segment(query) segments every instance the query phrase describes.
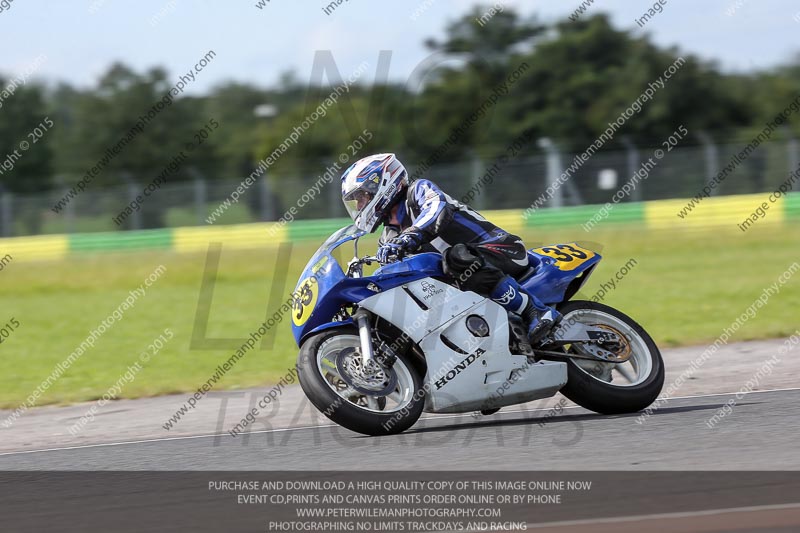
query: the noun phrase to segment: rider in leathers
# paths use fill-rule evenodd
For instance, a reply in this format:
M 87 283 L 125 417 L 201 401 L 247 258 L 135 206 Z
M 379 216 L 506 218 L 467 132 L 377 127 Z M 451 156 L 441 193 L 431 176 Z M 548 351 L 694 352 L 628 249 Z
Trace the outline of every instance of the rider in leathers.
M 472 209 L 449 196 L 430 180 L 420 179 L 409 184 L 406 170 L 393 154 L 378 154 L 361 159 L 346 170 L 342 177 L 343 200 L 357 227 L 371 233 L 382 223 L 385 228 L 379 241 L 378 258 L 382 263 L 422 249 L 434 249 L 442 253 L 444 272 L 458 280 L 460 287 L 490 298 L 511 312 L 519 314 L 528 325 L 528 336 L 532 345 L 538 345 L 560 319 L 560 314 L 521 287 L 515 278 L 529 269 L 527 250 L 520 238 L 501 229 Z

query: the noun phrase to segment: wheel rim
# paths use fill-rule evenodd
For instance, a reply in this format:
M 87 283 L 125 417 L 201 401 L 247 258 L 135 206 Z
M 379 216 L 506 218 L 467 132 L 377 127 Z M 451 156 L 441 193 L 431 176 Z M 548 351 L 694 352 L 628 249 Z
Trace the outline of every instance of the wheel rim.
M 414 382 L 410 371 L 402 359 L 398 358 L 390 370 L 380 367 L 377 362 L 373 362 L 371 367 L 365 368 L 361 362 L 360 337 L 353 335 L 338 335 L 323 342 L 317 350 L 317 369 L 328 386 L 338 397 L 343 399 L 353 406 L 369 412 L 388 413 L 398 412 L 408 406 L 413 399 L 414 389 Z
M 586 326 L 602 328 L 617 334 L 625 342 L 619 351 L 621 355 L 631 354 L 625 363 L 606 363 L 594 361 L 573 359 L 572 361 L 580 370 L 594 379 L 615 387 L 631 387 L 639 385 L 648 379 L 653 371 L 653 356 L 644 339 L 632 326 L 625 321 L 615 316 L 605 312 L 593 309 L 579 309 L 565 315 L 562 324 L 564 324 L 561 333 L 565 338 L 569 338 L 569 325 L 575 322 Z M 567 351 L 575 350 L 570 346 Z

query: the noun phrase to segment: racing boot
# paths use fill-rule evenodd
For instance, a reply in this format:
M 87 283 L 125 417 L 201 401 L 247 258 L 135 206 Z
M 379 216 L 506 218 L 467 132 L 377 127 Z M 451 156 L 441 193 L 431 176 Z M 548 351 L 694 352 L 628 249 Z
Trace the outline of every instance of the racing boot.
M 563 316 L 554 309 L 544 304 L 535 296 L 524 290 L 515 279 L 510 276 L 505 276 L 495 287 L 488 296 L 508 311 L 519 314 L 528 326 L 528 338 L 531 345 L 536 348 L 547 335 L 560 321 Z

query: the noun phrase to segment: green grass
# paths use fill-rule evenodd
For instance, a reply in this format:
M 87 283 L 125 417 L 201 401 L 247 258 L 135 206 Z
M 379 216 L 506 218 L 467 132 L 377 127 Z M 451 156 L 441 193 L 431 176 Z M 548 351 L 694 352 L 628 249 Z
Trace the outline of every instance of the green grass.
M 85 255 L 60 262 L 30 263 L 11 262 L 0 274 L 0 290 L 3 296 L 0 325 L 14 317 L 21 325 L 0 346 L 4 372 L 0 376 L 0 407 L 15 407 L 109 315 L 161 263 L 168 270 L 133 307 L 40 398 L 38 405 L 98 399 L 166 328 L 171 328 L 176 336 L 148 363 L 133 382 L 125 386 L 120 397 L 130 398 L 196 390 L 234 350 L 189 348 L 206 254 L 180 254 L 164 251 Z M 523 236 L 531 243 L 591 240 L 602 245 L 604 260 L 581 293 L 590 297 L 631 258 L 639 262 L 604 300 L 640 321 L 662 347 L 711 342 L 798 258 L 799 229 L 753 229 L 746 233 L 661 233 L 621 227 L 611 231 L 595 231 L 587 239 L 582 231 L 549 230 Z M 299 272 L 319 243 L 294 245 L 287 276 L 275 272 L 277 248 L 249 251 L 223 251 L 210 314 L 207 337 L 245 338 L 267 315 L 270 286 L 284 278 L 283 299 L 291 292 Z M 276 382 L 293 365 L 297 353 L 287 320 L 278 327 L 273 349 L 249 352 L 217 386 L 230 389 L 265 385 Z M 800 284 L 792 278 L 774 298 L 740 329 L 732 341 L 787 336 L 800 327 Z M 372 245 L 364 245 L 361 253 L 372 251 Z
M 61 214 L 55 215 L 47 211 L 40 227 L 34 230 L 32 226 L 25 221 L 18 221 L 14 228 L 14 235 L 19 236 L 33 234 L 92 233 L 122 231 L 112 220 L 120 211 L 108 208 L 100 215 L 76 215 L 70 221 Z M 198 215 L 194 208 L 178 207 L 166 208 L 163 220 L 165 227 L 183 227 L 204 224 L 203 219 L 219 207 L 220 202 L 215 201 L 206 203 L 202 220 L 198 220 Z M 227 224 L 252 223 L 257 219 L 246 205 L 236 204 L 230 206 L 220 218 L 218 223 Z M 124 207 L 125 203 L 119 206 Z

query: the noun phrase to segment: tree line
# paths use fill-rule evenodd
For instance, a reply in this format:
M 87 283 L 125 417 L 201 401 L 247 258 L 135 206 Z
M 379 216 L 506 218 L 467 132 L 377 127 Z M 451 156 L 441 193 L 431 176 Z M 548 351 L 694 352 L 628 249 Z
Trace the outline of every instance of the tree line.
M 648 36 L 614 27 L 605 14 L 545 24 L 506 9 L 482 25 L 477 21 L 487 6 L 477 6 L 449 24 L 442 38 L 424 42 L 431 54 L 406 83 L 374 79 L 378 56 L 367 58 L 374 67 L 335 102 L 270 167 L 267 176 L 277 184 L 299 174 L 315 174 L 346 149 L 366 127 L 373 135 L 366 152 L 393 151 L 412 164 L 429 161 L 434 153 L 439 164 L 479 155 L 488 158 L 501 154 L 520 135 L 551 138 L 567 149 L 583 150 L 680 57 L 680 69 L 619 133 L 639 146 L 656 146 L 680 125 L 721 136 L 744 138 L 759 130 L 800 93 L 800 59 L 778 68 L 741 73 L 724 72 L 718 65 L 677 49 L 658 47 Z M 170 179 L 177 181 L 203 177 L 208 180 L 245 177 L 279 146 L 336 88 L 330 74 L 323 86 L 303 84 L 289 71 L 274 88 L 235 82 L 222 83 L 202 96 L 184 96 L 177 99 L 105 167 L 91 185 L 98 188 L 123 183 L 148 183 L 213 118 L 220 127 Z M 109 67 L 92 88 L 77 88 L 65 83 L 47 86 L 28 83 L 5 95 L 0 113 L 0 162 L 47 116 L 55 124 L 13 167 L 0 174 L 1 190 L 19 194 L 60 191 L 76 183 L 118 139 L 134 125 L 141 110 L 151 108 L 169 88 L 172 77 L 160 66 L 140 73 L 120 62 Z M 800 133 L 800 113 L 790 116 L 785 132 Z M 12 78 L 0 75 L 0 90 L 9 87 Z M 523 149 L 538 152 L 534 142 Z M 621 145 L 617 137 L 606 148 Z M 482 109 L 476 120 L 466 120 Z

